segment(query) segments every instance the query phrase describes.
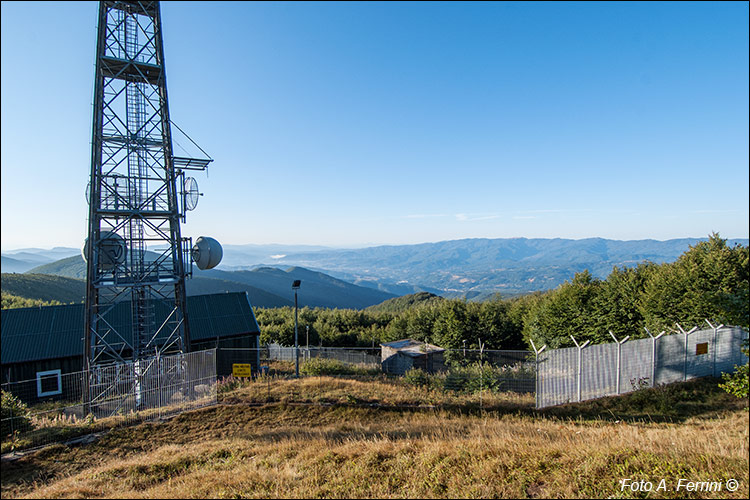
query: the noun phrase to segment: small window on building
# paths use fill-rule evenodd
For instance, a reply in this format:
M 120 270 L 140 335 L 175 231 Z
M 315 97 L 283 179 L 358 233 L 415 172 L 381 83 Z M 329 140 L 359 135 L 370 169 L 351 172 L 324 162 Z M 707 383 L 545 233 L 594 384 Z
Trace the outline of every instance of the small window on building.
M 700 343 L 696 344 L 696 355 L 700 355 L 707 354 L 708 352 L 708 344 L 707 342 L 705 343 Z
M 37 372 L 37 393 L 38 397 L 43 397 L 62 394 L 61 369 L 47 371 Z

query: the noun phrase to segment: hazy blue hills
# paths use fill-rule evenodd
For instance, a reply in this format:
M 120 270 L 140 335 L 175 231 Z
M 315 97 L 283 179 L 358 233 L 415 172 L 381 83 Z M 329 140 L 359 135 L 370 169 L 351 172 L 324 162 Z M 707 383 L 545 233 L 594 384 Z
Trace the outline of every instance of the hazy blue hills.
M 3 252 L 0 258 L 0 265 L 2 272 L 11 273 L 20 273 L 28 271 L 42 264 L 50 263 L 73 255 L 80 254 L 80 250 L 66 247 L 57 247 L 48 250 L 36 248 L 27 248 Z
M 39 262 L 33 262 L 13 257 L 2 255 L 0 258 L 0 267 L 3 273 L 21 273 L 39 265 Z
M 85 298 L 85 279 L 46 274 L 18 273 L 2 273 L 2 279 L 1 283 L 3 292 L 26 299 L 49 301 L 57 301 L 63 303 L 83 302 Z M 293 305 L 292 301 L 245 284 L 209 278 L 194 278 L 187 281 L 186 287 L 188 295 L 195 295 L 232 292 L 246 292 L 252 305 L 258 307 L 276 307 Z
M 513 238 L 509 239 L 467 239 L 414 245 L 382 246 L 350 250 L 329 250 L 290 254 L 274 260 L 277 265 L 297 265 L 309 268 L 323 269 L 334 276 L 370 286 L 381 286 L 390 284 L 430 291 L 438 290 L 443 293 L 464 294 L 471 292 L 498 291 L 502 293 L 519 293 L 554 288 L 578 272 L 588 269 L 595 277 L 605 278 L 614 267 L 632 266 L 644 261 L 659 263 L 674 261 L 691 246 L 708 238 L 687 238 L 662 241 L 654 240 L 633 240 L 625 241 L 596 238 L 578 240 Z M 748 245 L 748 239 L 728 240 L 729 245 Z
M 234 271 L 213 270 L 201 271 L 193 267 L 194 277 L 185 281 L 188 295 L 242 291 L 247 292 L 253 305 L 260 307 L 276 307 L 293 305 L 294 295 L 290 285 L 296 278 L 303 282 L 298 294 L 298 302 L 300 306 L 362 309 L 394 297 L 396 295 L 357 285 L 318 272 L 296 267 L 291 267 L 285 270 L 267 267 L 263 267 L 252 270 Z M 85 279 L 86 270 L 84 262 L 80 254 L 36 267 L 28 273 L 61 276 L 70 278 Z
M 597 278 L 606 278 L 615 266 L 628 267 L 646 261 L 661 263 L 674 261 L 690 247 L 708 238 L 689 238 L 666 240 L 612 240 L 597 238 L 576 240 L 511 238 L 507 239 L 466 239 L 414 245 L 381 246 L 357 249 L 340 249 L 320 247 L 279 245 L 226 245 L 224 259 L 218 269 L 202 272 L 195 270 L 195 284 L 188 283 L 188 293 L 247 290 L 258 305 L 272 304 L 289 305 L 294 297 L 290 287 L 292 279 L 300 279 L 304 282 L 299 294 L 300 304 L 311 306 L 365 308 L 396 296 L 427 292 L 447 297 L 463 297 L 479 301 L 498 292 L 505 296 L 555 288 L 586 268 Z M 75 251 L 73 256 L 29 268 L 31 272 L 79 278 L 86 277 L 83 262 L 77 250 L 61 248 L 45 251 L 30 249 L 3 254 L 3 272 L 11 271 L 15 263 L 6 259 L 22 260 L 27 263 L 34 259 L 47 259 Z M 748 245 L 748 239 L 727 240 L 729 245 Z
M 248 284 L 279 296 L 294 300 L 294 296 L 291 285 L 294 280 L 301 280 L 301 287 L 298 292 L 298 304 L 314 307 L 362 309 L 394 297 L 395 295 L 371 288 L 360 286 L 335 278 L 323 273 L 298 267 L 292 267 L 285 270 L 273 267 L 260 267 L 252 270 L 224 271 L 216 269 L 205 271 L 194 271 L 195 276 L 215 278 Z

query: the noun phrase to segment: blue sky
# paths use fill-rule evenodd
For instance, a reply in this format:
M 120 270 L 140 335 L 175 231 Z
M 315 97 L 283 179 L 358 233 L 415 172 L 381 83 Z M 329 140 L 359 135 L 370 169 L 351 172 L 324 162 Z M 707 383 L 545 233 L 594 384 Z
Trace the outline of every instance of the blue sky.
M 397 3 L 356 3 L 164 2 L 162 12 L 171 119 L 215 159 L 208 173 L 196 176 L 204 195 L 182 230 L 188 236 L 212 235 L 224 244 L 269 243 L 351 246 L 416 243 L 474 237 L 658 239 L 705 237 L 715 231 L 725 238 L 747 238 L 749 222 L 748 135 L 748 3 Z M 2 149 L 2 250 L 26 247 L 80 246 L 87 233 L 85 190 L 89 175 L 97 2 L 2 2 Z

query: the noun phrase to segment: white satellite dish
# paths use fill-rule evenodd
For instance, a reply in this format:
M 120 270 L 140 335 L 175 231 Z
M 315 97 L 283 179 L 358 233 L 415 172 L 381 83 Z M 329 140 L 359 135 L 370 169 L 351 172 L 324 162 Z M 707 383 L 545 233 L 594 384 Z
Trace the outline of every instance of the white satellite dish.
M 197 238 L 195 243 L 191 250 L 191 257 L 193 261 L 200 270 L 205 270 L 214 268 L 219 264 L 223 256 L 223 249 L 217 240 L 209 237 L 202 236 Z

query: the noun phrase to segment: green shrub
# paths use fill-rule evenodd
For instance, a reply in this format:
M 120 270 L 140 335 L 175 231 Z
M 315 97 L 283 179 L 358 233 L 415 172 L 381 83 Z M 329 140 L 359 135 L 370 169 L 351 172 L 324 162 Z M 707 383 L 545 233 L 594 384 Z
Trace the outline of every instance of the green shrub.
M 412 368 L 404 373 L 404 379 L 408 384 L 416 386 L 421 387 L 427 386 L 430 382 L 430 376 L 421 369 L 419 368 Z
M 32 425 L 29 415 L 29 411 L 26 405 L 10 392 L 1 391 L 0 412 L 1 428 L 2 436 L 5 437 L 16 431 L 23 432 L 32 429 Z
M 348 372 L 347 367 L 340 361 L 334 359 L 318 358 L 312 358 L 300 364 L 300 373 L 306 375 L 314 376 L 327 375 L 340 375 Z
M 749 371 L 749 366 L 747 362 L 744 366 L 736 367 L 736 372 L 729 374 L 725 373 L 721 375 L 724 382 L 718 386 L 728 393 L 740 398 L 748 398 L 748 391 L 750 382 Z M 746 339 L 742 351 L 746 355 L 750 355 L 750 351 L 749 346 L 750 340 Z
M 475 362 L 465 366 L 453 366 L 442 378 L 442 388 L 456 392 L 465 393 L 477 393 L 484 391 L 500 392 L 507 390 L 509 381 L 514 380 L 534 380 L 534 368 L 527 368 L 520 364 L 497 367 L 487 363 Z
M 345 363 L 336 359 L 318 358 L 312 358 L 300 364 L 300 373 L 304 375 L 315 376 L 332 375 L 330 376 L 343 375 L 372 376 L 380 373 L 380 367 L 358 364 Z
M 246 383 L 242 378 L 238 378 L 231 375 L 226 377 L 222 378 L 217 381 L 217 394 L 221 394 L 225 393 L 230 392 L 239 388 L 246 384 Z

